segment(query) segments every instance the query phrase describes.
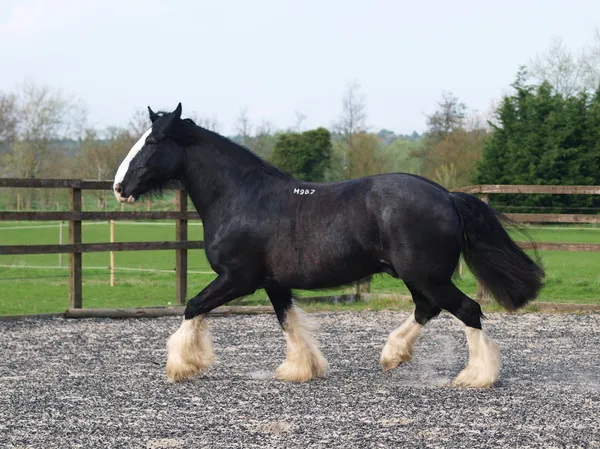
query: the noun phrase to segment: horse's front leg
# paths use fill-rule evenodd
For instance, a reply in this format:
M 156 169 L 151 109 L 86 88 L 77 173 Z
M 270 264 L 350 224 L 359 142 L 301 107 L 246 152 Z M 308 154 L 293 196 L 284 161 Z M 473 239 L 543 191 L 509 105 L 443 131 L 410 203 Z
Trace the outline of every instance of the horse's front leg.
M 319 346 L 313 335 L 315 327 L 307 318 L 303 312 L 294 305 L 291 290 L 287 288 L 278 286 L 270 286 L 265 289 L 272 303 L 278 319 L 283 330 L 286 341 L 286 359 L 276 370 L 275 375 L 278 379 L 287 381 L 302 382 L 315 378 L 323 377 L 328 370 L 328 363 L 320 351 Z
M 166 372 L 168 380 L 175 382 L 186 379 L 207 370 L 212 364 L 214 360 L 214 354 L 213 347 L 205 317 L 208 312 L 219 306 L 239 297 L 250 294 L 256 290 L 254 286 L 242 277 L 237 278 L 226 273 L 219 276 L 197 295 L 188 301 L 185 311 L 185 317 L 179 329 L 170 336 L 167 342 L 167 355 Z

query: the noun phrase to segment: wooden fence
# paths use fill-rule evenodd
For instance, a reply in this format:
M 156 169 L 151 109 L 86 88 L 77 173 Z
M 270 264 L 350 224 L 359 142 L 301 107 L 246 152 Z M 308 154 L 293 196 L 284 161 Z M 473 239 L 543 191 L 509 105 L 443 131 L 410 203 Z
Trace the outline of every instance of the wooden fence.
M 179 189 L 176 193 L 176 211 L 89 212 L 82 212 L 82 190 L 112 190 L 112 181 L 95 181 L 48 179 L 0 179 L 0 187 L 21 188 L 69 188 L 69 211 L 61 212 L 0 212 L 0 220 L 23 221 L 69 221 L 69 244 L 29 245 L 8 245 L 0 246 L 0 254 L 5 255 L 30 254 L 48 254 L 69 253 L 69 308 L 74 309 L 82 308 L 82 253 L 89 252 L 137 251 L 146 250 L 176 250 L 176 300 L 178 304 L 184 304 L 187 293 L 187 251 L 191 249 L 200 249 L 204 247 L 203 241 L 189 241 L 187 222 L 192 219 L 199 219 L 198 213 L 187 211 L 187 193 Z M 176 220 L 176 235 L 174 241 L 94 243 L 82 243 L 82 221 L 93 221 L 150 220 L 153 219 Z
M 35 254 L 69 254 L 69 276 L 70 280 L 69 309 L 82 309 L 82 253 L 89 252 L 136 251 L 149 250 L 176 250 L 176 300 L 178 304 L 185 304 L 187 292 L 187 250 L 204 248 L 204 241 L 188 241 L 188 221 L 200 219 L 197 213 L 188 211 L 187 193 L 181 189 L 176 192 L 176 211 L 86 212 L 82 211 L 82 190 L 112 190 L 112 181 L 95 181 L 56 179 L 0 179 L 0 188 L 66 188 L 70 191 L 69 211 L 38 212 L 8 211 L 0 212 L 0 220 L 23 221 L 69 221 L 69 244 L 29 245 L 8 245 L 0 246 L 0 255 Z M 82 243 L 82 221 L 110 221 L 112 220 L 176 220 L 176 236 L 174 241 L 143 242 Z M 487 203 L 491 194 L 573 194 L 600 195 L 600 186 L 555 186 L 521 185 L 477 185 L 458 190 L 476 195 Z M 523 223 L 600 223 L 600 215 L 586 214 L 520 214 L 506 214 L 511 219 Z M 600 244 L 536 242 L 539 250 L 588 251 L 600 252 Z M 357 284 L 356 296 L 371 290 L 368 283 Z M 484 299 L 485 293 L 479 284 L 477 298 Z M 531 249 L 530 242 L 518 242 L 525 249 Z
M 489 204 L 489 194 L 543 194 L 600 195 L 600 186 L 556 186 L 534 185 L 477 185 L 463 188 L 457 190 L 479 196 L 480 199 Z M 595 224 L 600 223 L 600 215 L 596 214 L 538 214 L 516 213 L 506 213 L 507 217 L 519 223 L 571 223 L 588 223 Z M 569 251 L 600 252 L 600 244 L 541 242 L 535 242 L 537 250 L 552 250 Z M 479 300 L 485 300 L 487 295 L 481 284 L 477 282 L 477 296 Z M 532 249 L 532 242 L 517 242 L 522 249 Z

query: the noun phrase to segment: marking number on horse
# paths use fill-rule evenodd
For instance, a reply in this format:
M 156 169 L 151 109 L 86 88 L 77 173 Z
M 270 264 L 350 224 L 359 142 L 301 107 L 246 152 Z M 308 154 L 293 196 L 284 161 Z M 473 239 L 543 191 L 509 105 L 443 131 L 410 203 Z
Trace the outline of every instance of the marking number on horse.
M 294 194 L 303 195 L 311 195 L 315 193 L 315 189 L 306 189 L 294 188 L 293 192 Z

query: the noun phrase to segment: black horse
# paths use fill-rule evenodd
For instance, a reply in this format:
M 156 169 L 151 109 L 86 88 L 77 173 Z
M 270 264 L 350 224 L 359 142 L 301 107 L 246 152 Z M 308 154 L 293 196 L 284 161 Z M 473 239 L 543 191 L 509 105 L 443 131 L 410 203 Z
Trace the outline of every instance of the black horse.
M 187 378 L 208 368 L 213 360 L 213 349 L 204 318 L 208 311 L 264 287 L 274 308 L 287 342 L 286 360 L 276 370 L 276 378 L 292 381 L 304 381 L 324 375 L 329 367 L 313 338 L 311 328 L 301 311 L 294 306 L 291 289 L 320 289 L 349 284 L 377 273 L 386 273 L 403 280 L 413 296 L 415 311 L 404 324 L 390 334 L 379 361 L 385 371 L 411 359 L 413 343 L 427 322 L 446 310 L 464 323 L 471 358 L 454 382 L 457 386 L 490 387 L 498 378 L 500 368 L 498 346 L 481 331 L 481 307 L 457 288 L 452 280 L 461 252 L 469 268 L 501 305 L 510 310 L 515 310 L 535 298 L 542 284 L 545 271 L 511 240 L 501 223 L 503 217 L 474 196 L 450 192 L 429 180 L 413 175 L 397 173 L 329 183 L 301 182 L 261 159 L 245 148 L 215 133 L 197 126 L 190 119 L 181 119 L 181 103 L 173 113 L 155 113 L 149 108 L 151 127 L 134 146 L 118 170 L 114 184 L 114 191 L 118 201 L 132 203 L 142 195 L 171 188 L 178 182 L 185 188 L 203 221 L 206 257 L 218 277 L 187 303 L 183 324 L 168 340 L 167 377 L 173 381 Z

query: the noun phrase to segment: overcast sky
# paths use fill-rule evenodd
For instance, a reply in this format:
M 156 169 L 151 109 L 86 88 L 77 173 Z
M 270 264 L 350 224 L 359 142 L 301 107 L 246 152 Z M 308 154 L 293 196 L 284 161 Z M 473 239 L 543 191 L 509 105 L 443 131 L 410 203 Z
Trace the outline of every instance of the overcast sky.
M 195 111 L 202 116 L 217 116 L 223 133 L 232 133 L 241 108 L 245 107 L 254 123 L 266 117 L 280 128 L 294 125 L 295 110 L 307 116 L 304 127 L 329 126 L 340 114 L 342 94 L 349 82 L 358 79 L 367 100 L 369 125 L 402 133 L 424 130 L 424 114 L 431 112 L 444 90 L 454 92 L 470 109 L 487 110 L 491 101 L 499 99 L 513 81 L 519 66 L 547 48 L 553 36 L 563 37 L 565 45 L 575 50 L 592 41 L 595 28 L 600 26 L 600 0 L 496 0 L 412 1 L 388 0 L 304 0 L 298 1 L 268 0 L 0 0 L 0 90 L 12 90 L 25 79 L 76 94 L 87 104 L 91 126 L 125 125 L 134 110 L 146 107 L 173 109 L 180 100 L 185 112 Z

